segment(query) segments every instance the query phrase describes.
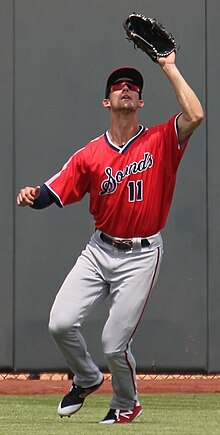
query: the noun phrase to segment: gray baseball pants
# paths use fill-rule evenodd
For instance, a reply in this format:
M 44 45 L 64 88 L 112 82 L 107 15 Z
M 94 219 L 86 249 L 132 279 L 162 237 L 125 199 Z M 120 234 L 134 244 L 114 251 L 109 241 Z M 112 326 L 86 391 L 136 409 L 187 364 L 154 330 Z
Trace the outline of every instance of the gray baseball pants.
M 110 408 L 123 409 L 132 409 L 137 401 L 136 374 L 136 363 L 131 351 L 130 344 L 146 307 L 149 296 L 158 276 L 163 250 L 162 239 L 160 233 L 148 238 L 151 246 L 142 248 L 140 238 L 134 238 L 134 248 L 130 251 L 122 251 L 107 244 L 101 240 L 99 229 L 93 235 L 85 250 L 83 250 L 76 263 L 66 278 L 57 295 L 51 310 L 50 316 L 49 329 L 74 375 L 74 382 L 81 387 L 90 387 L 100 382 L 102 378 L 100 370 L 94 363 L 89 353 L 84 339 L 80 331 L 80 327 L 86 318 L 107 296 L 110 302 L 109 314 L 102 333 L 102 345 L 105 358 L 112 376 L 112 385 L 114 393 L 110 404 Z

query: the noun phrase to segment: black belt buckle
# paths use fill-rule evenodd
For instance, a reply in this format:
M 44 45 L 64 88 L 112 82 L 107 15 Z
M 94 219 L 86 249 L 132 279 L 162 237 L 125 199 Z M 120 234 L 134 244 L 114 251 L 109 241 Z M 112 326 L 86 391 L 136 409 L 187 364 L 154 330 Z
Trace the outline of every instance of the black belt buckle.
M 112 243 L 113 247 L 118 248 L 116 249 L 127 250 L 131 250 L 133 246 L 132 240 L 121 240 L 113 239 Z

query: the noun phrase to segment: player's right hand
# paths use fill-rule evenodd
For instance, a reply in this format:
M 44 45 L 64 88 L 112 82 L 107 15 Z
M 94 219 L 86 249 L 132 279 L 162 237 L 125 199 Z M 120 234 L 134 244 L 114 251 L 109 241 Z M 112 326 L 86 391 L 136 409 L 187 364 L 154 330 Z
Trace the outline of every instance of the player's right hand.
M 17 205 L 23 207 L 33 205 L 34 201 L 40 194 L 40 186 L 32 187 L 28 187 L 28 186 L 26 187 L 21 189 L 16 199 Z

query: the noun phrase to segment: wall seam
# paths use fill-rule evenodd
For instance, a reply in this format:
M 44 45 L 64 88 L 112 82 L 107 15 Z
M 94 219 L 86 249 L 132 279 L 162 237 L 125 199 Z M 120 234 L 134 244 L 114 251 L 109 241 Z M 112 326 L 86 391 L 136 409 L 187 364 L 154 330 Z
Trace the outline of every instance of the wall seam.
M 12 165 L 12 173 L 13 181 L 12 179 L 13 199 L 13 261 L 13 266 L 12 264 L 13 272 L 13 327 L 12 348 L 13 346 L 12 353 L 12 357 L 13 371 L 15 371 L 15 310 L 16 288 L 16 255 L 16 208 L 15 199 L 16 169 L 16 165 L 15 128 L 15 0 L 12 0 L 12 23 L 13 21 L 12 30 L 13 34 L 12 36 L 13 40 L 12 45 L 12 101 L 12 160 L 13 158 Z
M 207 308 L 206 306 L 207 326 L 207 363 L 206 361 L 207 369 L 207 373 L 209 373 L 210 360 L 210 356 L 209 352 L 210 348 L 210 332 L 209 323 L 210 319 L 209 310 L 209 206 L 208 208 L 209 202 L 208 182 L 209 177 L 208 164 L 208 109 L 208 30 L 208 0 L 205 0 L 205 121 L 205 130 L 206 152 L 206 269 L 207 273 L 206 284 L 207 293 L 206 298 Z

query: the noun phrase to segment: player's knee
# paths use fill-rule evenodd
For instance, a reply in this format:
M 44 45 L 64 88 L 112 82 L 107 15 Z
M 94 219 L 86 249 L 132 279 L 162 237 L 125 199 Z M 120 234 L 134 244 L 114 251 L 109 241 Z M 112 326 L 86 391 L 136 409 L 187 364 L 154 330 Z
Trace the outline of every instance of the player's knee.
M 117 354 L 123 350 L 120 348 L 119 348 L 118 344 L 114 343 L 110 336 L 108 340 L 106 336 L 104 337 L 103 335 L 102 340 L 102 346 L 104 354 L 105 356 L 106 354 L 106 358 L 110 358 L 112 356 L 113 359 L 114 357 L 114 355 Z
M 52 336 L 58 336 L 62 335 L 69 329 L 66 324 L 65 319 L 61 319 L 63 318 L 61 317 L 58 318 L 52 315 L 50 315 L 49 323 L 48 325 L 49 331 Z
M 102 335 L 102 347 L 104 354 L 114 354 L 120 352 L 124 350 L 125 346 L 123 342 L 117 338 L 117 334 L 113 339 L 113 336 L 112 331 L 108 328 L 105 327 L 103 330 Z
M 58 335 L 59 329 L 57 324 L 50 318 L 48 326 L 49 331 L 52 336 Z

